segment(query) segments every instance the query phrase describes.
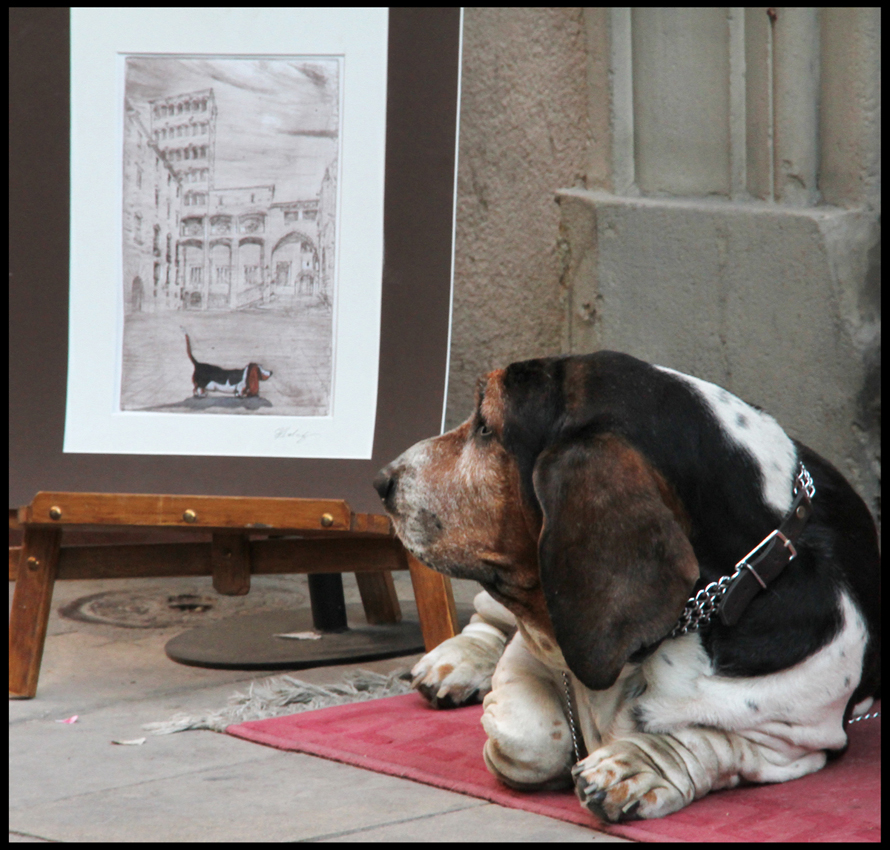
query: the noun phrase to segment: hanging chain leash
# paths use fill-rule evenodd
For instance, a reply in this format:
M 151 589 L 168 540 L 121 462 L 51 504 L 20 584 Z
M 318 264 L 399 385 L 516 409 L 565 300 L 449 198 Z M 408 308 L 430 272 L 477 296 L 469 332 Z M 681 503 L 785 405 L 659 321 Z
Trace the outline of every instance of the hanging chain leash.
M 583 759 L 575 721 L 575 711 L 573 705 L 572 690 L 568 673 L 564 672 L 562 674 L 566 697 L 567 713 L 572 740 L 574 760 L 575 764 Z

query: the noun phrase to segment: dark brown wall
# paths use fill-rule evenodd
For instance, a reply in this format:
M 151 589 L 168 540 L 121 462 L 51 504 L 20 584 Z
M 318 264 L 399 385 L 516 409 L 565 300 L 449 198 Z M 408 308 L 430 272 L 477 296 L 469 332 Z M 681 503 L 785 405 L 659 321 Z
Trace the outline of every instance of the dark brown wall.
M 369 483 L 377 469 L 418 439 L 438 433 L 441 423 L 447 350 L 459 40 L 459 9 L 390 9 L 383 292 L 378 406 L 373 458 L 369 461 L 72 454 L 62 453 L 66 394 L 68 308 L 69 82 L 69 25 L 68 8 L 10 8 L 10 506 L 27 503 L 37 490 L 63 490 L 346 498 L 356 510 L 378 510 L 379 503 Z

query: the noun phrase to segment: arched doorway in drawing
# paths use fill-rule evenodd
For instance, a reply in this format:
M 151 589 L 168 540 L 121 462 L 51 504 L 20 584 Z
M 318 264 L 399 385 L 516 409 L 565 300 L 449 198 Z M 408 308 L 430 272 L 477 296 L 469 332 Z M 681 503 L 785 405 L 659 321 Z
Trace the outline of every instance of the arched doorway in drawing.
M 131 312 L 141 312 L 143 307 L 144 289 L 141 277 L 137 276 L 132 280 L 130 302 Z
M 186 309 L 202 309 L 205 305 L 204 256 L 204 244 L 202 240 L 190 239 L 179 243 L 178 249 L 183 278 L 183 304 Z
M 292 300 L 301 295 L 316 295 L 319 289 L 319 271 L 318 251 L 314 240 L 303 232 L 291 231 L 278 241 L 272 251 L 272 263 L 274 291 L 277 299 Z
M 235 288 L 235 295 L 233 307 L 243 307 L 263 303 L 265 299 L 266 278 L 265 261 L 265 245 L 263 240 L 257 237 L 246 237 L 239 242 L 238 251 L 238 263 L 240 267 L 240 278 Z
M 231 239 L 217 239 L 210 243 L 210 269 L 209 308 L 227 308 L 232 306 L 233 261 Z

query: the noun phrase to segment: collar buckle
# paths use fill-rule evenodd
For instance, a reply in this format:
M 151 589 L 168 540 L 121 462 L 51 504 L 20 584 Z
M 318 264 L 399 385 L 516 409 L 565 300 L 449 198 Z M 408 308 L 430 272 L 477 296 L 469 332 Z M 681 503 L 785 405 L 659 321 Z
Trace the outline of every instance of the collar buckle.
M 811 500 L 816 491 L 812 477 L 801 462 L 793 485 L 794 501 L 779 527 L 773 530 L 736 564 L 733 574 L 723 576 L 708 585 L 689 599 L 670 637 L 675 637 L 699 630 L 710 623 L 714 614 L 718 614 L 724 625 L 734 625 L 755 595 L 769 586 L 798 554 L 795 543 L 812 512 Z

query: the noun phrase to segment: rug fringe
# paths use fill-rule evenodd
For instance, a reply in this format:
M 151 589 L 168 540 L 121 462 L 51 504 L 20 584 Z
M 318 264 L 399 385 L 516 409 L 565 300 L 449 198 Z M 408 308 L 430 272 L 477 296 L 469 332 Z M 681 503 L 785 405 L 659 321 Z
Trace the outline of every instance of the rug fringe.
M 228 699 L 228 708 L 194 716 L 177 713 L 167 721 L 144 724 L 142 728 L 154 735 L 162 735 L 191 730 L 208 730 L 221 732 L 233 724 L 344 704 L 404 694 L 411 691 L 411 674 L 406 668 L 384 675 L 361 669 L 345 673 L 344 682 L 325 685 L 317 685 L 285 675 L 251 683 L 247 693 L 237 692 Z

